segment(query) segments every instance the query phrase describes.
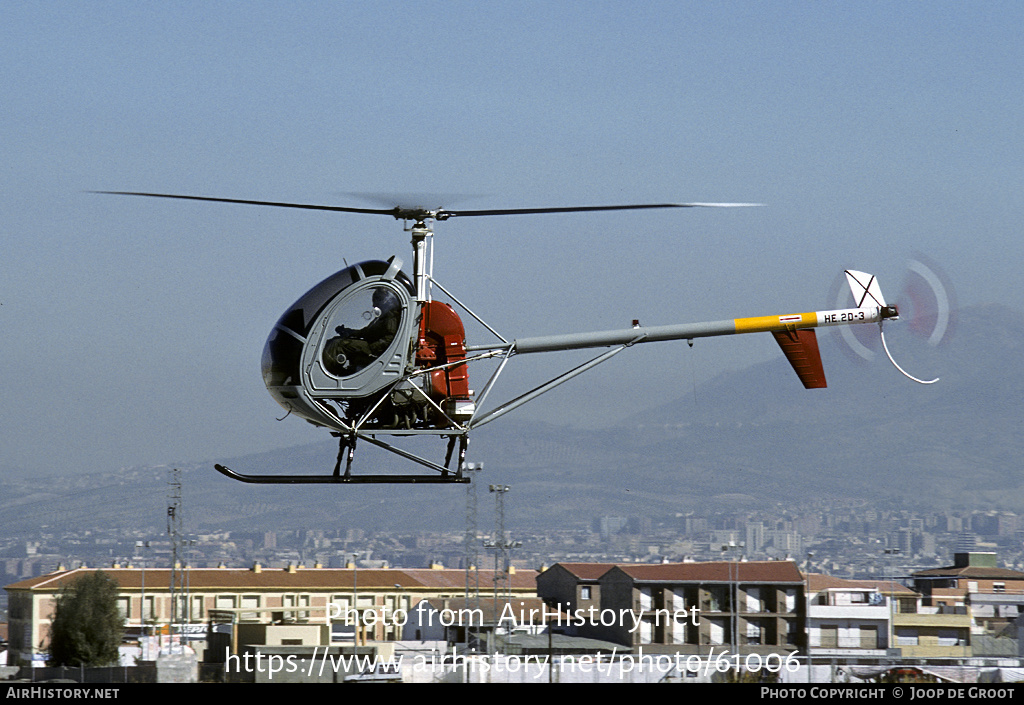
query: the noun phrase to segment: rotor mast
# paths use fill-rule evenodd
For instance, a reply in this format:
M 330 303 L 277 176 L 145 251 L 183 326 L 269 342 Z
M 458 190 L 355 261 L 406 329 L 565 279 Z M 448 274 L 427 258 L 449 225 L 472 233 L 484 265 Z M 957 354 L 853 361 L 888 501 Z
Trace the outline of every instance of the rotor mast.
M 430 283 L 432 275 L 433 254 L 432 241 L 433 233 L 431 227 L 427 225 L 427 217 L 417 219 L 410 229 L 411 235 L 411 242 L 413 249 L 413 270 L 417 302 L 422 305 L 430 300 Z

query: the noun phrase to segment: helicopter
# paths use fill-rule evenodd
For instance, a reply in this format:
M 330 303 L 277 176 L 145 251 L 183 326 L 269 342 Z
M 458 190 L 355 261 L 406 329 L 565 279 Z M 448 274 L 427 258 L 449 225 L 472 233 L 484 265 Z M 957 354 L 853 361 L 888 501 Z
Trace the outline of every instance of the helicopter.
M 337 461 L 330 475 L 253 475 L 239 473 L 219 464 L 214 467 L 229 479 L 258 484 L 320 484 L 469 483 L 466 458 L 470 432 L 501 417 L 637 344 L 684 339 L 692 347 L 695 338 L 765 332 L 773 336 L 806 389 L 827 387 L 814 328 L 878 323 L 885 354 L 903 375 L 924 385 L 939 381 L 915 379 L 896 364 L 886 346 L 882 323 L 899 318 L 898 307 L 886 303 L 875 276 L 855 270 L 844 270 L 855 304 L 852 308 L 645 327 L 637 322 L 625 329 L 509 339 L 498 332 L 433 277 L 433 223 L 465 217 L 682 208 L 727 208 L 759 206 L 755 203 L 667 203 L 472 210 L 414 207 L 366 208 L 129 191 L 101 191 L 96 193 L 389 216 L 400 221 L 412 238 L 412 274 L 404 272 L 402 259 L 372 260 L 349 265 L 315 285 L 290 306 L 273 327 L 262 353 L 261 372 L 269 393 L 288 413 L 329 431 L 340 440 Z M 489 410 L 483 406 L 509 361 L 517 355 L 607 347 L 606 351 Z M 430 470 L 428 474 L 364 474 L 352 472 L 356 448 L 360 442 L 376 446 Z M 433 435 L 446 441 L 444 460 L 437 463 L 398 445 L 396 438 Z M 469 387 L 469 365 L 485 360 L 497 363 L 478 394 Z M 492 334 L 494 341 L 468 344 L 460 310 Z M 435 287 L 453 303 L 433 298 Z

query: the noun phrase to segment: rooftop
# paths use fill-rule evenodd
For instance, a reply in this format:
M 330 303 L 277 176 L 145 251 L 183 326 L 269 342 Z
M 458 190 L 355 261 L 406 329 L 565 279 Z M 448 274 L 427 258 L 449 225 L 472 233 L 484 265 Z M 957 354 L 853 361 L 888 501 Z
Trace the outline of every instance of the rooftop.
M 466 571 L 459 569 L 352 569 L 314 568 L 262 569 L 192 568 L 181 570 L 179 574 L 186 576 L 190 589 L 218 590 L 259 589 L 306 590 L 349 590 L 353 588 L 417 590 L 464 589 L 466 584 Z M 81 576 L 101 570 L 115 580 L 122 589 L 142 589 L 143 585 L 165 586 L 170 584 L 171 569 L 109 568 L 100 569 L 76 568 L 25 580 L 6 586 L 6 590 L 59 590 Z M 510 586 L 517 589 L 535 589 L 537 571 L 518 570 L 510 575 Z M 494 570 L 479 570 L 481 584 L 493 584 Z
M 654 564 L 619 564 L 614 567 L 630 576 L 637 582 L 770 582 L 803 583 L 803 576 L 793 561 L 769 561 L 725 562 L 717 562 Z

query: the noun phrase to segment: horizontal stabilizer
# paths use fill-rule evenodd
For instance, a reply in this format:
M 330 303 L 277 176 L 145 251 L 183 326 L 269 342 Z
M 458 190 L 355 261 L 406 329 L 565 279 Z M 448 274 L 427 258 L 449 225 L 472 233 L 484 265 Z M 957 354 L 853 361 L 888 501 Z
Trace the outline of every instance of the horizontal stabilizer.
M 814 330 L 810 329 L 802 329 L 789 331 L 774 331 L 772 334 L 800 379 L 806 389 L 827 388 L 824 371 Z
M 877 307 L 881 308 L 886 306 L 884 298 L 881 293 L 877 279 L 872 274 L 851 270 L 845 271 L 857 308 L 872 308 Z

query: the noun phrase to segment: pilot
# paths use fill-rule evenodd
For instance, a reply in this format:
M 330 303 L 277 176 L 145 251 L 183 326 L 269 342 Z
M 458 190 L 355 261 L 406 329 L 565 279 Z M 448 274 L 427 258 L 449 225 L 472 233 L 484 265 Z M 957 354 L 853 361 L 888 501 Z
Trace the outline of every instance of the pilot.
M 344 326 L 336 326 L 336 335 L 325 344 L 322 358 L 327 371 L 337 376 L 346 376 L 354 374 L 368 365 L 387 350 L 397 334 L 401 316 L 401 307 L 400 300 L 394 292 L 384 287 L 377 287 L 373 289 L 371 310 L 364 312 L 363 317 L 370 322 L 362 329 L 350 329 Z
M 387 288 L 379 287 L 374 289 L 372 300 L 373 304 L 373 320 L 363 331 L 363 338 L 369 342 L 371 352 L 375 358 L 383 353 L 391 344 L 398 331 L 401 309 L 399 300 L 394 292 Z

